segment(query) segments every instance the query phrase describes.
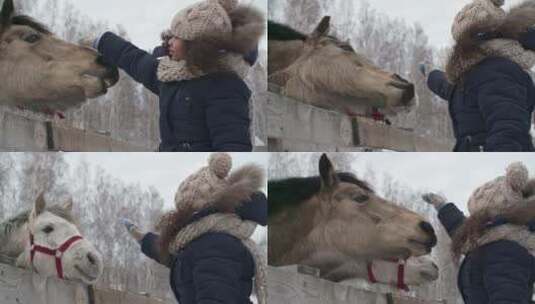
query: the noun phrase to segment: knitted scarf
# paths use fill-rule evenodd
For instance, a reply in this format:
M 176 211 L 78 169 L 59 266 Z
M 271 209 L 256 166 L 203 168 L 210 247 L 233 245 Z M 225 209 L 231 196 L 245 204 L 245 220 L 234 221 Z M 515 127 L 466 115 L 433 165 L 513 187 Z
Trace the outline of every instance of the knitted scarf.
M 502 57 L 510 60 L 516 63 L 526 71 L 535 66 L 535 52 L 524 49 L 519 41 L 508 39 L 494 39 L 484 42 L 480 47 L 480 52 L 474 55 L 468 56 L 464 56 L 464 54 L 451 54 L 449 60 L 447 71 L 447 76 L 449 81 L 454 84 L 467 72 L 486 58 L 491 57 Z
M 157 70 L 157 76 L 159 81 L 166 82 L 171 82 L 195 79 L 207 75 L 207 73 L 195 68 L 190 68 L 185 60 L 178 61 L 174 60 L 167 56 L 160 60 Z M 234 72 L 242 79 L 246 77 L 250 67 L 249 66 L 241 54 L 230 53 L 222 57 L 219 67 L 221 71 L 229 71 Z

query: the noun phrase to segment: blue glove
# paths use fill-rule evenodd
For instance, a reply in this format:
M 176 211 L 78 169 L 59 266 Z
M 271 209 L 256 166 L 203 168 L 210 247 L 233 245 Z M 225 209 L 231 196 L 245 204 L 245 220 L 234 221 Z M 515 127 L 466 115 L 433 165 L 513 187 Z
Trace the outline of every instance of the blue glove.
M 138 228 L 137 227 L 133 222 L 128 219 L 124 218 L 121 218 L 119 219 L 120 223 L 124 225 L 128 231 L 132 231 L 134 228 Z
M 420 73 L 424 76 L 428 75 L 427 74 L 426 64 L 425 63 L 421 63 L 420 65 L 419 63 L 419 69 Z
M 535 27 L 531 26 L 533 27 L 528 28 L 527 32 L 521 35 L 520 39 L 519 40 L 522 45 L 524 49 L 535 51 Z
M 258 46 L 253 50 L 252 50 L 248 53 L 244 55 L 244 60 L 251 66 L 253 66 L 256 62 L 258 58 L 259 55 Z
M 535 219 L 531 221 L 528 224 L 528 226 L 529 230 L 535 233 Z
M 169 56 L 169 53 L 167 48 L 163 46 L 157 46 L 153 51 L 152 55 L 157 58 L 168 56 Z

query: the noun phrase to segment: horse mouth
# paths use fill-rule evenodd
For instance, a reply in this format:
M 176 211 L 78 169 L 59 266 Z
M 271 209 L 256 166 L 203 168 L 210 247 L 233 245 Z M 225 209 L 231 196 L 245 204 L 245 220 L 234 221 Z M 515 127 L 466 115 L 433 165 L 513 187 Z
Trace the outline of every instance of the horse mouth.
M 96 281 L 98 277 L 97 276 L 93 276 L 88 274 L 84 271 L 77 265 L 74 266 L 74 267 L 76 270 L 82 277 L 86 282 L 94 282 Z
M 115 85 L 117 81 L 112 77 L 108 77 L 98 76 L 91 73 L 85 73 L 81 75 L 82 78 L 87 80 L 89 81 L 100 82 L 102 83 L 104 88 L 106 89 L 111 87 Z
M 416 247 L 423 249 L 426 253 L 430 253 L 434 245 L 433 246 L 433 242 L 427 241 L 428 242 L 424 242 L 412 239 L 409 239 L 408 242 L 412 245 L 416 245 Z
M 437 279 L 438 279 L 438 271 L 433 273 L 427 272 L 420 272 L 420 275 L 424 280 L 429 281 L 433 281 Z
M 90 70 L 82 73 L 81 76 L 84 82 L 91 83 L 97 83 L 101 85 L 103 93 L 106 93 L 107 89 L 112 87 L 118 82 L 119 78 L 118 69 L 114 68 L 107 67 L 101 71 L 94 71 Z
M 400 76 L 396 74 L 395 73 L 392 77 L 392 81 L 387 84 L 392 87 L 393 87 L 402 91 L 403 92 L 401 98 L 401 105 L 404 106 L 408 106 L 412 105 L 415 95 L 415 88 L 414 84 L 411 83 Z

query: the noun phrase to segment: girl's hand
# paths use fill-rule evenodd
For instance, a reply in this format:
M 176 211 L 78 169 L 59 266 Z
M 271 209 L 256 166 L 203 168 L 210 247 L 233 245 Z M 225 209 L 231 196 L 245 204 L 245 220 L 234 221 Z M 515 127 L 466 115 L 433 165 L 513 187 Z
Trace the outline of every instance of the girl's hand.
M 433 193 L 427 193 L 423 195 L 422 194 L 422 199 L 429 204 L 433 206 L 437 209 L 447 203 L 447 201 L 445 197 L 439 194 Z
M 138 242 L 142 240 L 145 235 L 139 228 L 138 226 L 128 219 L 124 218 L 120 218 L 119 220 L 121 224 L 123 224 L 132 237 Z

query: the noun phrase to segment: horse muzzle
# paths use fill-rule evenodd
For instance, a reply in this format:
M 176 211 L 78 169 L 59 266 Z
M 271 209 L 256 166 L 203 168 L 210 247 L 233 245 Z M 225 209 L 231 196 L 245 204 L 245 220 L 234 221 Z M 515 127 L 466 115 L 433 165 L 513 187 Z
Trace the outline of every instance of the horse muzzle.
M 392 77 L 392 81 L 388 83 L 388 85 L 397 89 L 402 90 L 400 105 L 404 106 L 408 106 L 412 105 L 412 101 L 414 100 L 415 94 L 415 86 L 400 76 L 396 74 L 395 73 Z

